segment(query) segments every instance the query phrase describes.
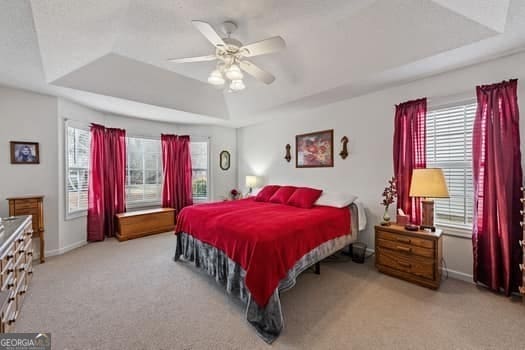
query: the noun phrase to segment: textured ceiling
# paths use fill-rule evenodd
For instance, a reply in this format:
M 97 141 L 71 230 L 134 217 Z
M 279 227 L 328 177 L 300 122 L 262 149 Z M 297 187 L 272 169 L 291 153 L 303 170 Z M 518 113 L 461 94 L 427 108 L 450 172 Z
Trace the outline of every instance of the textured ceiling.
M 434 74 L 519 50 L 525 43 L 525 0 L 333 0 L 328 2 L 316 0 L 253 0 L 249 1 L 183 0 L 18 0 L 0 0 L 0 83 L 65 97 L 98 109 L 137 117 L 176 122 L 203 123 L 238 126 L 262 120 L 269 114 L 288 113 L 337 101 L 390 85 Z M 253 58 L 252 61 L 277 76 L 272 85 L 265 85 L 249 77 L 246 81 L 247 89 L 238 93 L 226 93 L 212 88 L 204 82 L 215 63 L 172 64 L 165 60 L 169 57 L 183 57 L 210 54 L 214 49 L 191 24 L 191 19 L 208 20 L 218 31 L 223 20 L 234 20 L 240 26 L 232 36 L 246 44 L 280 34 L 286 41 L 287 49 L 280 53 Z

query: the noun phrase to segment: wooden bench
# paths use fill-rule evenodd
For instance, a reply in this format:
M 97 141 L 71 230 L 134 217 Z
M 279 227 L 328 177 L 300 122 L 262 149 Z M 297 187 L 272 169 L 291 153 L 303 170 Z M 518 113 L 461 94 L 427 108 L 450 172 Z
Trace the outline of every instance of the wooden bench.
M 169 232 L 174 230 L 175 220 L 175 209 L 169 208 L 160 208 L 154 209 L 122 213 L 116 215 L 118 230 L 116 236 L 119 241 L 123 241 L 159 233 Z

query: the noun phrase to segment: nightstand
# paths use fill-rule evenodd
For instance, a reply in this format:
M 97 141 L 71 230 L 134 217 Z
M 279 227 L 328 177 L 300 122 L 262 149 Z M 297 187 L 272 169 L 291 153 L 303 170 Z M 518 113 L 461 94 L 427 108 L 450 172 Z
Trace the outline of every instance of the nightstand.
M 440 285 L 441 281 L 442 241 L 442 230 L 436 230 L 436 232 L 416 231 L 408 231 L 402 226 L 394 224 L 388 226 L 375 226 L 375 267 L 381 272 L 414 283 L 433 289 L 438 289 Z

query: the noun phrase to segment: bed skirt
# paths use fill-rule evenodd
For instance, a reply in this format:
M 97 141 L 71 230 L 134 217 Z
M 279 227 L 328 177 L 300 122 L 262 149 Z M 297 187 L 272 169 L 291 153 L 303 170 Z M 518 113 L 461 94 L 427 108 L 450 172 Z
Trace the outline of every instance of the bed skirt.
M 225 253 L 214 247 L 201 241 L 186 233 L 178 233 L 174 261 L 184 260 L 190 262 L 199 269 L 205 271 L 224 287 L 228 293 L 240 299 L 246 306 L 245 315 L 246 319 L 255 329 L 258 335 L 265 341 L 270 344 L 279 336 L 283 328 L 284 324 L 279 294 L 293 287 L 299 274 L 316 263 L 342 249 L 353 241 L 350 235 L 345 235 L 326 242 L 315 248 L 303 256 L 288 272 L 286 277 L 281 280 L 266 306 L 262 308 L 253 301 L 250 293 L 245 284 L 246 273 L 242 267 L 230 259 Z

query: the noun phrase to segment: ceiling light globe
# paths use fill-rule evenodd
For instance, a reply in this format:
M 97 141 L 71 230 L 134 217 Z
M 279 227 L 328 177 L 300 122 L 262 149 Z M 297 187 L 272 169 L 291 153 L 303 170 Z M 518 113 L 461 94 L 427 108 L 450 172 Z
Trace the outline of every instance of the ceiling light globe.
M 238 65 L 234 64 L 232 64 L 225 72 L 226 77 L 230 80 L 239 80 L 243 78 L 243 75 Z
M 208 78 L 208 83 L 212 84 L 213 85 L 223 85 L 225 82 L 224 78 L 219 70 L 213 70 Z
M 246 87 L 242 80 L 232 80 L 232 82 L 230 84 L 230 89 L 234 91 L 239 91 L 243 90 Z

